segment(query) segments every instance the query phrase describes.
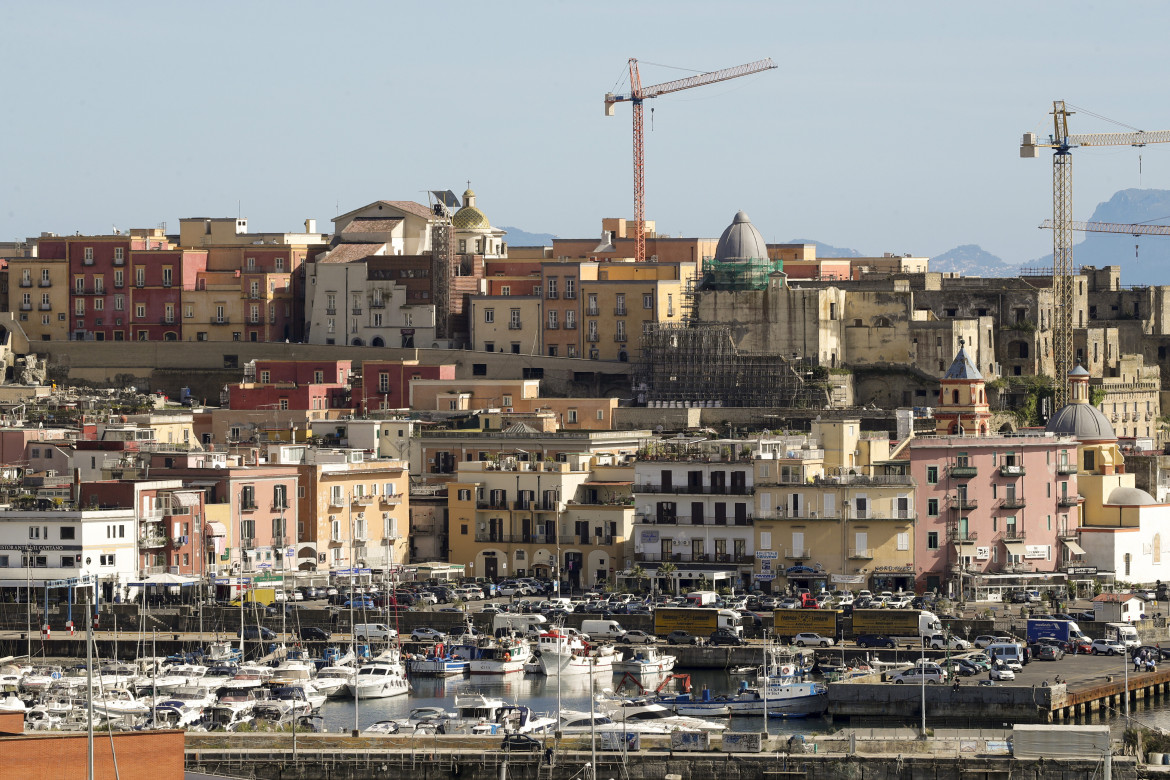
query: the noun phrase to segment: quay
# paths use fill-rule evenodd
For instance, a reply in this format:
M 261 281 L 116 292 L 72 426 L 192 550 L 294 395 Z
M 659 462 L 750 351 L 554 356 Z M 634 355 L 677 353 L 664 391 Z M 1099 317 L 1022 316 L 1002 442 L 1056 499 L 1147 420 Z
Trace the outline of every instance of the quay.
M 1021 778 L 1025 780 L 1068 780 L 1102 775 L 1103 758 L 1017 758 L 1010 755 L 1010 731 L 936 732 L 924 741 L 911 730 L 892 729 L 881 735 L 840 733 L 804 743 L 798 752 L 785 737 L 763 741 L 760 753 L 726 752 L 713 742 L 710 750 L 695 752 L 671 751 L 669 743 L 643 739 L 642 750 L 623 752 L 598 751 L 595 759 L 580 739 L 561 741 L 573 747 L 552 752 L 504 753 L 496 740 L 476 737 L 372 738 L 357 740 L 326 735 L 300 737 L 294 754 L 291 735 L 245 735 L 211 745 L 208 735 L 188 735 L 185 764 L 189 772 L 267 780 L 371 780 L 391 774 L 403 780 L 454 778 L 461 780 L 498 780 L 502 777 L 530 780 L 573 780 L 594 759 L 598 778 L 622 777 L 631 780 L 660 780 L 673 776 L 686 780 L 717 778 L 721 780 L 897 780 L 904 778 Z M 1112 756 L 1111 771 L 1114 780 L 1133 780 L 1161 772 L 1138 763 L 1133 756 Z

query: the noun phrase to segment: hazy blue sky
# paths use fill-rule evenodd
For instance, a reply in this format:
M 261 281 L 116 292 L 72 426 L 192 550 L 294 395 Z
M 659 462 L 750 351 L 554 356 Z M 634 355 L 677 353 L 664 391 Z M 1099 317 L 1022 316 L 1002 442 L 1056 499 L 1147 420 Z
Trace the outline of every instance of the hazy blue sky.
M 1019 160 L 1019 135 L 1030 129 L 1048 135 L 1053 98 L 1144 129 L 1170 129 L 1165 97 L 1170 3 L 977 3 L 903 2 L 366 2 L 9 2 L 0 6 L 6 93 L 1 169 L 0 240 L 42 232 L 98 232 L 166 223 L 174 231 L 181 216 L 247 216 L 253 230 L 294 230 L 309 216 L 321 222 L 378 198 L 425 200 L 425 189 L 473 187 L 492 223 L 566 236 L 595 236 L 604 216 L 632 216 L 631 109 L 619 104 L 616 118 L 603 117 L 603 93 L 625 85 L 626 58 L 638 56 L 645 85 L 686 75 L 653 62 L 705 72 L 772 56 L 779 70 L 658 98 L 647 134 L 647 216 L 670 235 L 715 236 L 744 208 L 769 242 L 808 237 L 870 253 L 936 254 L 972 242 L 1014 263 L 1049 252 L 1051 238 L 1034 227 L 1051 214 L 1050 159 Z M 1075 217 L 1086 220 L 1097 202 L 1139 182 L 1137 150 L 1124 148 L 1076 152 Z M 1170 145 L 1144 149 L 1142 186 L 1170 188 Z M 1120 129 L 1082 112 L 1071 119 L 1074 133 Z

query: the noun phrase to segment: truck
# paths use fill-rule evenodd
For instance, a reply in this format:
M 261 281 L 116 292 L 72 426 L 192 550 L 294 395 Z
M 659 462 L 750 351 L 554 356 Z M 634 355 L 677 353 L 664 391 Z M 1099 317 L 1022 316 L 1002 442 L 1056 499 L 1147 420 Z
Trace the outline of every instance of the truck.
M 1053 638 L 1066 643 L 1085 638 L 1077 623 L 1068 620 L 1052 619 L 1041 619 L 1031 618 L 1027 620 L 1026 638 L 1029 645 L 1033 644 L 1042 638 Z
M 854 609 L 852 617 L 852 633 L 854 637 L 865 634 L 873 634 L 891 637 L 911 637 L 918 638 L 930 636 L 943 630 L 942 624 L 934 614 L 925 610 L 895 609 Z
M 719 628 L 726 628 L 738 635 L 742 635 L 741 615 L 733 610 L 710 608 L 678 607 L 660 607 L 654 610 L 654 633 L 659 636 L 665 636 L 673 631 L 684 631 L 697 637 L 706 637 Z
M 841 611 L 822 609 L 780 609 L 773 612 L 773 631 L 778 640 L 786 643 L 799 633 L 812 632 L 828 638 L 837 639 L 839 635 Z
M 718 594 L 713 591 L 694 591 L 686 594 L 686 601 L 693 607 L 706 607 L 715 603 L 718 599 Z
M 276 589 L 269 587 L 258 587 L 248 589 L 239 597 L 231 601 L 231 606 L 240 607 L 242 598 L 244 603 L 252 603 L 261 604 L 267 606 L 272 605 L 276 600 Z
M 1141 645 L 1141 641 L 1135 627 L 1129 623 L 1111 622 L 1106 624 L 1106 638 L 1110 639 L 1114 639 L 1128 648 L 1137 647 Z

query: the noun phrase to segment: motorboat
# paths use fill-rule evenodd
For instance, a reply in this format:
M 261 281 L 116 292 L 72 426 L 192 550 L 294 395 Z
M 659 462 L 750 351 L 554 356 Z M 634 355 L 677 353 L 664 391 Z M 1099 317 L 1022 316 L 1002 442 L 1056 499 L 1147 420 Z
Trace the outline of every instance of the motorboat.
M 762 716 L 766 709 L 769 717 L 800 717 L 822 713 L 827 709 L 827 687 L 822 683 L 781 677 L 776 675 L 754 687 L 749 685 L 748 681 L 741 681 L 740 688 L 732 694 L 712 696 L 708 689 L 704 689 L 697 698 L 689 693 L 674 695 L 659 695 L 654 701 L 680 715 L 715 717 L 729 716 Z
M 559 712 L 557 730 L 564 734 L 572 734 L 637 733 L 647 735 L 667 735 L 673 730 L 660 724 L 638 722 L 625 724 L 617 722 L 609 715 L 603 712 L 592 713 L 572 710 L 563 710 Z
M 727 724 L 692 716 L 681 715 L 649 697 L 626 698 L 614 697 L 598 697 L 597 700 L 602 710 L 616 722 L 623 725 L 636 724 L 657 724 L 668 729 L 692 731 L 709 731 L 716 732 L 726 730 Z M 717 717 L 721 713 L 713 713 L 707 717 Z
M 352 682 L 346 684 L 346 689 L 351 697 L 362 699 L 384 698 L 403 695 L 409 692 L 410 687 L 401 663 L 397 662 L 375 660 L 359 668 Z
M 677 661 L 677 656 L 664 654 L 656 647 L 643 645 L 623 648 L 621 658 L 613 663 L 613 672 L 618 673 L 629 673 L 635 676 L 648 676 L 658 674 L 665 674 L 672 671 Z
M 318 671 L 317 676 L 313 679 L 314 686 L 319 692 L 330 698 L 347 695 L 346 685 L 353 681 L 357 670 L 350 666 L 326 666 Z

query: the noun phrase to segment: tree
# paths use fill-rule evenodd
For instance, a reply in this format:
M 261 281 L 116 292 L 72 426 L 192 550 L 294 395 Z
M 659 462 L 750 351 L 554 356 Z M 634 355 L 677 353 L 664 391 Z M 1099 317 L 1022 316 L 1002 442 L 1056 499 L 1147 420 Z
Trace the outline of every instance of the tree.
M 636 564 L 630 572 L 631 576 L 635 579 L 636 587 L 640 592 L 642 588 L 642 583 L 646 578 L 646 572 L 644 568 Z
M 661 577 L 664 576 L 671 580 L 673 584 L 671 590 L 677 597 L 677 579 L 673 577 L 677 572 L 678 568 L 673 562 L 665 562 L 658 567 L 657 576 Z

